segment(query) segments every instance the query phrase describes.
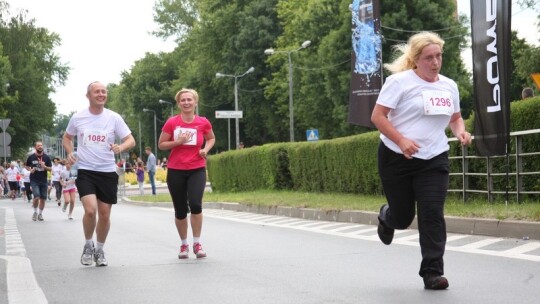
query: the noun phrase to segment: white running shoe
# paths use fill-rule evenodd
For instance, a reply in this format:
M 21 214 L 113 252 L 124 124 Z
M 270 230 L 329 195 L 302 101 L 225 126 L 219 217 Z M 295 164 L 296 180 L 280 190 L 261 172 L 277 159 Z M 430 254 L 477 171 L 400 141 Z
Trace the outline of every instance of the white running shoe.
M 193 246 L 193 251 L 197 258 L 203 258 L 207 256 L 205 251 L 203 249 L 201 244 L 199 243 L 194 243 Z
M 38 214 L 38 221 L 44 221 L 44 219 L 42 215 L 43 214 Z
M 87 245 L 85 244 L 82 255 L 81 256 L 81 264 L 87 266 L 92 265 L 93 258 L 94 252 L 94 248 L 93 244 L 91 245 Z
M 189 256 L 189 245 L 181 245 L 179 255 L 178 253 L 178 258 L 181 259 L 187 259 Z
M 105 256 L 103 249 L 98 249 L 100 250 L 95 251 L 94 256 L 94 261 L 96 262 L 96 266 L 107 266 L 108 264 L 108 262 Z
M 37 216 L 38 216 L 37 212 L 34 212 L 32 218 L 33 221 L 37 221 Z

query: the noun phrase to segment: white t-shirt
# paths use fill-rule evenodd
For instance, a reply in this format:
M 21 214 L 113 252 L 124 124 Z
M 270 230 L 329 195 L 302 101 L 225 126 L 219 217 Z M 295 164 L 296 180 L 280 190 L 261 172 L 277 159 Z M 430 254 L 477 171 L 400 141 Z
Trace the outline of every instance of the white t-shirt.
M 77 178 L 71 175 L 71 170 L 68 170 L 64 167 L 63 171 L 60 173 L 60 177 L 63 182 L 66 183 L 63 185 L 65 185 L 63 190 L 68 190 L 72 189 L 76 187 L 75 180 Z
M 64 166 L 61 164 L 53 164 L 51 171 L 52 171 L 52 181 L 59 181 L 60 179 L 60 173 L 64 170 Z
M 17 181 L 16 177 L 19 172 L 19 170 L 15 167 L 11 168 L 6 169 L 6 173 L 7 179 L 9 182 L 15 182 Z
M 420 147 L 419 151 L 412 157 L 423 159 L 430 159 L 444 152 L 449 150 L 448 140 L 445 131 L 449 124 L 452 113 L 460 112 L 459 95 L 457 84 L 449 78 L 439 74 L 439 80 L 435 82 L 428 82 L 422 79 L 412 70 L 408 70 L 388 76 L 379 94 L 377 103 L 391 109 L 388 115 L 389 120 L 396 130 L 405 137 L 415 141 Z M 380 136 L 382 141 L 388 148 L 397 153 L 402 153 L 398 145 L 382 134 Z
M 24 179 L 22 179 L 24 183 L 30 183 L 30 176 L 31 172 L 24 167 L 23 166 L 22 173 L 21 171 L 23 178 Z
M 103 112 L 97 115 L 92 114 L 88 108 L 79 112 L 72 117 L 69 122 L 66 131 L 71 136 L 77 136 L 77 159 L 78 169 L 83 169 L 101 172 L 116 172 L 116 167 L 114 153 L 109 147 L 115 143 L 116 136 L 121 139 L 131 134 L 131 131 L 120 115 L 108 109 L 103 109 Z

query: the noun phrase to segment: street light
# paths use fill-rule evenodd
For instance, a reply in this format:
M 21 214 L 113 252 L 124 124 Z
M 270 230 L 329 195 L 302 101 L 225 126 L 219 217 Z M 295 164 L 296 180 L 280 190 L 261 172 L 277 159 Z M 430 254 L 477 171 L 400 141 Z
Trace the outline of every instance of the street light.
M 139 145 L 139 156 L 143 155 L 142 154 L 142 145 L 141 128 L 141 114 L 137 115 L 138 121 L 138 139 L 137 141 Z M 126 120 L 126 116 L 123 114 L 121 114 L 122 118 L 125 120 Z M 131 117 L 135 117 L 135 115 L 133 114 L 128 115 Z
M 138 137 L 139 145 L 139 158 L 140 156 L 142 160 L 142 143 L 141 126 L 141 115 L 138 115 L 138 131 L 139 139 Z
M 247 74 L 254 72 L 255 68 L 254 67 L 250 67 L 247 71 L 242 74 L 236 75 L 223 74 L 218 72 L 216 75 L 217 78 L 224 77 L 230 77 L 234 78 L 234 89 L 235 107 L 235 111 L 238 111 L 238 90 L 237 79 L 242 77 L 246 75 Z M 235 118 L 236 140 L 236 150 L 237 148 L 238 150 L 240 141 L 239 136 L 239 118 Z
M 171 105 L 171 117 L 175 115 L 173 113 L 174 109 L 174 104 L 171 102 L 160 99 L 159 98 L 159 103 L 162 104 L 167 104 Z
M 294 143 L 294 125 L 293 94 L 293 69 L 291 57 L 291 53 L 296 52 L 300 50 L 308 47 L 311 43 L 311 41 L 307 40 L 302 43 L 302 44 L 299 48 L 291 50 L 287 50 L 277 51 L 271 48 L 265 50 L 264 53 L 267 55 L 272 55 L 276 53 L 286 53 L 288 57 L 289 79 L 289 107 L 290 129 L 290 141 Z
M 157 130 L 156 123 L 156 112 L 153 110 L 145 108 L 143 108 L 143 112 L 153 112 L 154 118 L 154 144 L 155 148 L 154 152 L 157 156 L 157 137 L 156 128 Z

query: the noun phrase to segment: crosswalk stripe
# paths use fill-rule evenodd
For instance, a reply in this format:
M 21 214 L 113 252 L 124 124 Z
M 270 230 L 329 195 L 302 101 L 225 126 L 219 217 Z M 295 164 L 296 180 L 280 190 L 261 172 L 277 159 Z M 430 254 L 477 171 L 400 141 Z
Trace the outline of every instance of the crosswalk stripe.
M 341 222 L 319 221 L 297 218 L 293 218 L 275 215 L 266 215 L 263 219 L 255 220 L 257 216 L 249 216 L 251 213 L 236 211 L 213 209 L 205 209 L 205 215 L 213 218 L 239 222 L 260 225 L 265 225 L 325 234 L 362 240 L 380 242 L 377 233 L 377 225 L 370 225 Z M 451 251 L 472 254 L 478 254 L 540 262 L 540 254 L 530 254 L 530 252 L 540 248 L 540 242 L 532 242 L 513 247 L 506 250 L 500 250 L 501 246 L 512 246 L 503 243 L 498 249 L 486 249 L 487 246 L 501 242 L 505 240 L 504 238 L 485 237 L 476 235 L 475 236 L 460 234 L 451 234 L 447 236 L 446 251 Z M 403 230 L 395 230 L 395 237 L 392 244 L 419 247 L 419 242 L 415 240 L 419 238 L 418 230 L 413 229 L 407 229 Z M 465 245 L 451 243 L 460 240 L 465 240 Z M 171 208 L 155 207 L 151 207 L 166 210 L 172 213 Z M 468 238 L 472 239 L 467 243 Z
M 477 249 L 488 246 L 489 245 L 497 243 L 503 240 L 504 239 L 498 238 L 490 238 L 471 243 L 461 246 L 462 248 L 467 249 Z
M 540 242 L 530 242 L 532 243 L 528 243 L 506 250 L 505 251 L 506 253 L 511 254 L 521 254 L 535 250 L 539 248 L 540 248 Z

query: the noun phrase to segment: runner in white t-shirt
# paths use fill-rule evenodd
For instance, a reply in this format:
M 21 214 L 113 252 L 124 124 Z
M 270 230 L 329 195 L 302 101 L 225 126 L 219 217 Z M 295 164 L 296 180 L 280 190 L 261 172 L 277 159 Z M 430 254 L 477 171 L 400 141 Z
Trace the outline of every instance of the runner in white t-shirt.
M 25 192 L 27 198 L 27 202 L 30 203 L 32 199 L 32 191 L 30 181 L 30 176 L 31 172 L 24 166 L 23 165 L 21 175 L 22 173 L 22 180 L 24 184 Z
M 16 166 L 16 162 L 12 161 L 10 164 L 10 167 L 6 169 L 6 175 L 9 186 L 10 192 L 9 197 L 13 200 L 16 198 L 18 190 L 19 185 L 18 184 L 17 175 L 21 173 L 19 171 Z
M 55 192 L 56 200 L 58 206 L 61 206 L 62 189 L 62 185 L 60 181 L 60 175 L 63 170 L 64 170 L 64 165 L 59 161 L 61 160 L 57 157 L 56 156 L 53 160 L 53 165 L 51 171 L 52 178 L 51 176 L 51 178 L 53 187 L 55 188 Z
M 116 172 L 115 155 L 129 150 L 135 146 L 135 141 L 130 130 L 120 115 L 104 107 L 107 101 L 107 89 L 101 82 L 93 82 L 88 85 L 86 95 L 89 101 L 89 107 L 77 113 L 70 119 L 63 138 L 63 145 L 68 155 L 67 160 L 72 164 L 77 162 L 78 170 L 76 184 L 85 213 L 83 217 L 83 228 L 86 241 L 81 258 L 81 265 L 92 265 L 93 259 L 97 266 L 107 266 L 108 262 L 105 256 L 103 249 L 110 227 L 110 214 L 112 206 L 117 200 L 118 176 Z M 74 139 L 77 135 L 77 155 L 74 154 Z M 97 239 L 95 248 L 93 239 L 94 231 Z M 116 141 L 117 137 L 122 141 L 119 145 Z
M 444 206 L 448 185 L 449 173 L 448 154 L 449 146 L 445 131 L 448 125 L 461 144 L 466 145 L 471 144 L 471 134 L 467 132 L 460 112 L 458 87 L 454 81 L 440 74 L 444 42 L 436 33 L 422 32 L 412 36 L 407 44 L 397 47 L 403 54 L 392 63 L 384 66 L 394 74 L 387 78 L 382 88 L 372 114 L 372 121 L 379 130 L 381 141 L 378 152 L 378 163 L 379 173 L 388 203 L 381 207 L 379 215 L 378 236 L 385 245 L 391 245 L 395 229 L 407 229 L 417 213 L 420 246 L 422 257 L 419 274 L 423 279 L 425 289 L 439 290 L 448 288 L 449 284 L 444 276 L 444 265 L 443 258 L 446 242 L 446 229 L 444 215 Z
M 68 161 L 63 168 L 63 170 L 60 174 L 60 181 L 63 188 L 64 204 L 62 208 L 62 212 L 66 212 L 68 204 L 70 206 L 68 214 L 68 219 L 72 220 L 73 218 L 72 214 L 74 209 L 76 197 L 76 175 L 71 172 L 72 165 Z

